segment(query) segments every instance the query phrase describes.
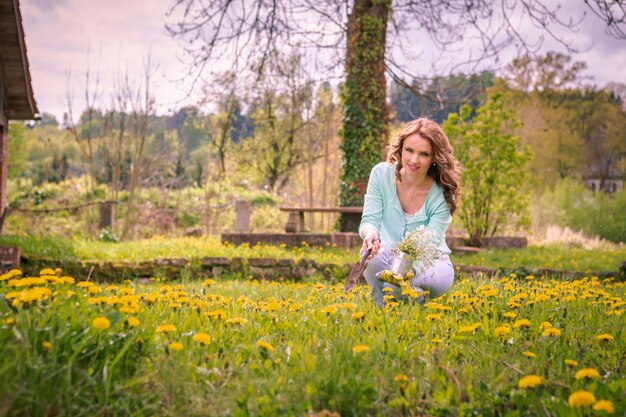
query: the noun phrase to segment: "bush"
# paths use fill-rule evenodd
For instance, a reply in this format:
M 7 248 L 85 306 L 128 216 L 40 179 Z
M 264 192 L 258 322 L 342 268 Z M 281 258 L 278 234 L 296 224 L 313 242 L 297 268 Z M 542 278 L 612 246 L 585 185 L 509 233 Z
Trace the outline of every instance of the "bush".
M 564 227 L 568 227 L 574 230 L 581 231 L 590 236 L 597 237 L 618 243 L 626 241 L 626 193 L 626 188 L 613 194 L 595 193 L 589 190 L 578 180 L 567 178 L 557 182 L 554 188 L 546 190 L 539 198 L 534 209 L 534 226 L 544 228 L 551 224 L 555 224 Z

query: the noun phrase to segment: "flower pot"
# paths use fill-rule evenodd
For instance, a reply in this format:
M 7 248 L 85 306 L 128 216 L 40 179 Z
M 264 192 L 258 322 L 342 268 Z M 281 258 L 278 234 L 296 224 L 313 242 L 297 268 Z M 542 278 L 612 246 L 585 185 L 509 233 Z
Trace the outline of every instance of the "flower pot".
M 393 274 L 403 276 L 409 271 L 412 265 L 412 261 L 407 254 L 398 250 L 395 248 L 391 250 L 391 257 L 389 265 L 389 269 Z

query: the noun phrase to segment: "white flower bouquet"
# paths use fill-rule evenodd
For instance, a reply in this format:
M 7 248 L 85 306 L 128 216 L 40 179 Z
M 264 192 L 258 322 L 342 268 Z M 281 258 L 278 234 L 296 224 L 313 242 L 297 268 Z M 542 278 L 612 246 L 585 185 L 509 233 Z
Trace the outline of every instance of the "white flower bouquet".
M 408 259 L 412 264 L 419 263 L 422 270 L 428 269 L 433 266 L 435 261 L 441 257 L 442 253 L 440 247 L 440 242 L 437 238 L 433 230 L 425 226 L 419 226 L 417 229 L 407 234 L 397 243 L 396 247 L 398 251 L 403 252 Z
M 440 258 L 442 254 L 439 241 L 432 230 L 424 226 L 420 226 L 415 230 L 405 235 L 391 252 L 390 269 L 385 270 L 379 274 L 378 279 L 395 285 L 405 286 L 413 278 L 414 273 L 411 267 L 417 263 L 420 270 L 424 270 L 433 266 L 435 261 Z

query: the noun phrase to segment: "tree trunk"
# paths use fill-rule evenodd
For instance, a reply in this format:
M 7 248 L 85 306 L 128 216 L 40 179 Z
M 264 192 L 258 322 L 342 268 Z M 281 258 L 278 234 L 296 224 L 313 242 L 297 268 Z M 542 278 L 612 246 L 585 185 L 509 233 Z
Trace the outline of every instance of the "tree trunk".
M 343 157 L 342 180 L 340 194 L 340 206 L 362 206 L 370 170 L 376 163 L 380 162 L 388 137 L 389 112 L 386 100 L 385 58 L 387 24 L 391 6 L 391 0 L 356 0 L 348 21 L 347 51 L 346 60 L 346 80 L 342 93 L 344 105 L 342 153 Z M 341 216 L 340 220 L 342 231 L 346 225 L 346 216 Z

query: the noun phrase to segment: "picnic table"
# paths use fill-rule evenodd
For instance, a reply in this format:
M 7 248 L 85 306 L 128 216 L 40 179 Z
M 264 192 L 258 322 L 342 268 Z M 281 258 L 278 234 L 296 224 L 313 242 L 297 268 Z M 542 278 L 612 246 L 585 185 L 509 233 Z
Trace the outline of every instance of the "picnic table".
M 328 207 L 296 207 L 280 206 L 279 211 L 288 212 L 289 215 L 285 229 L 286 233 L 299 233 L 305 231 L 305 224 L 304 213 L 322 212 L 323 213 L 340 213 L 345 215 L 341 228 L 341 232 L 356 232 L 358 228 L 363 210 L 362 206 Z

